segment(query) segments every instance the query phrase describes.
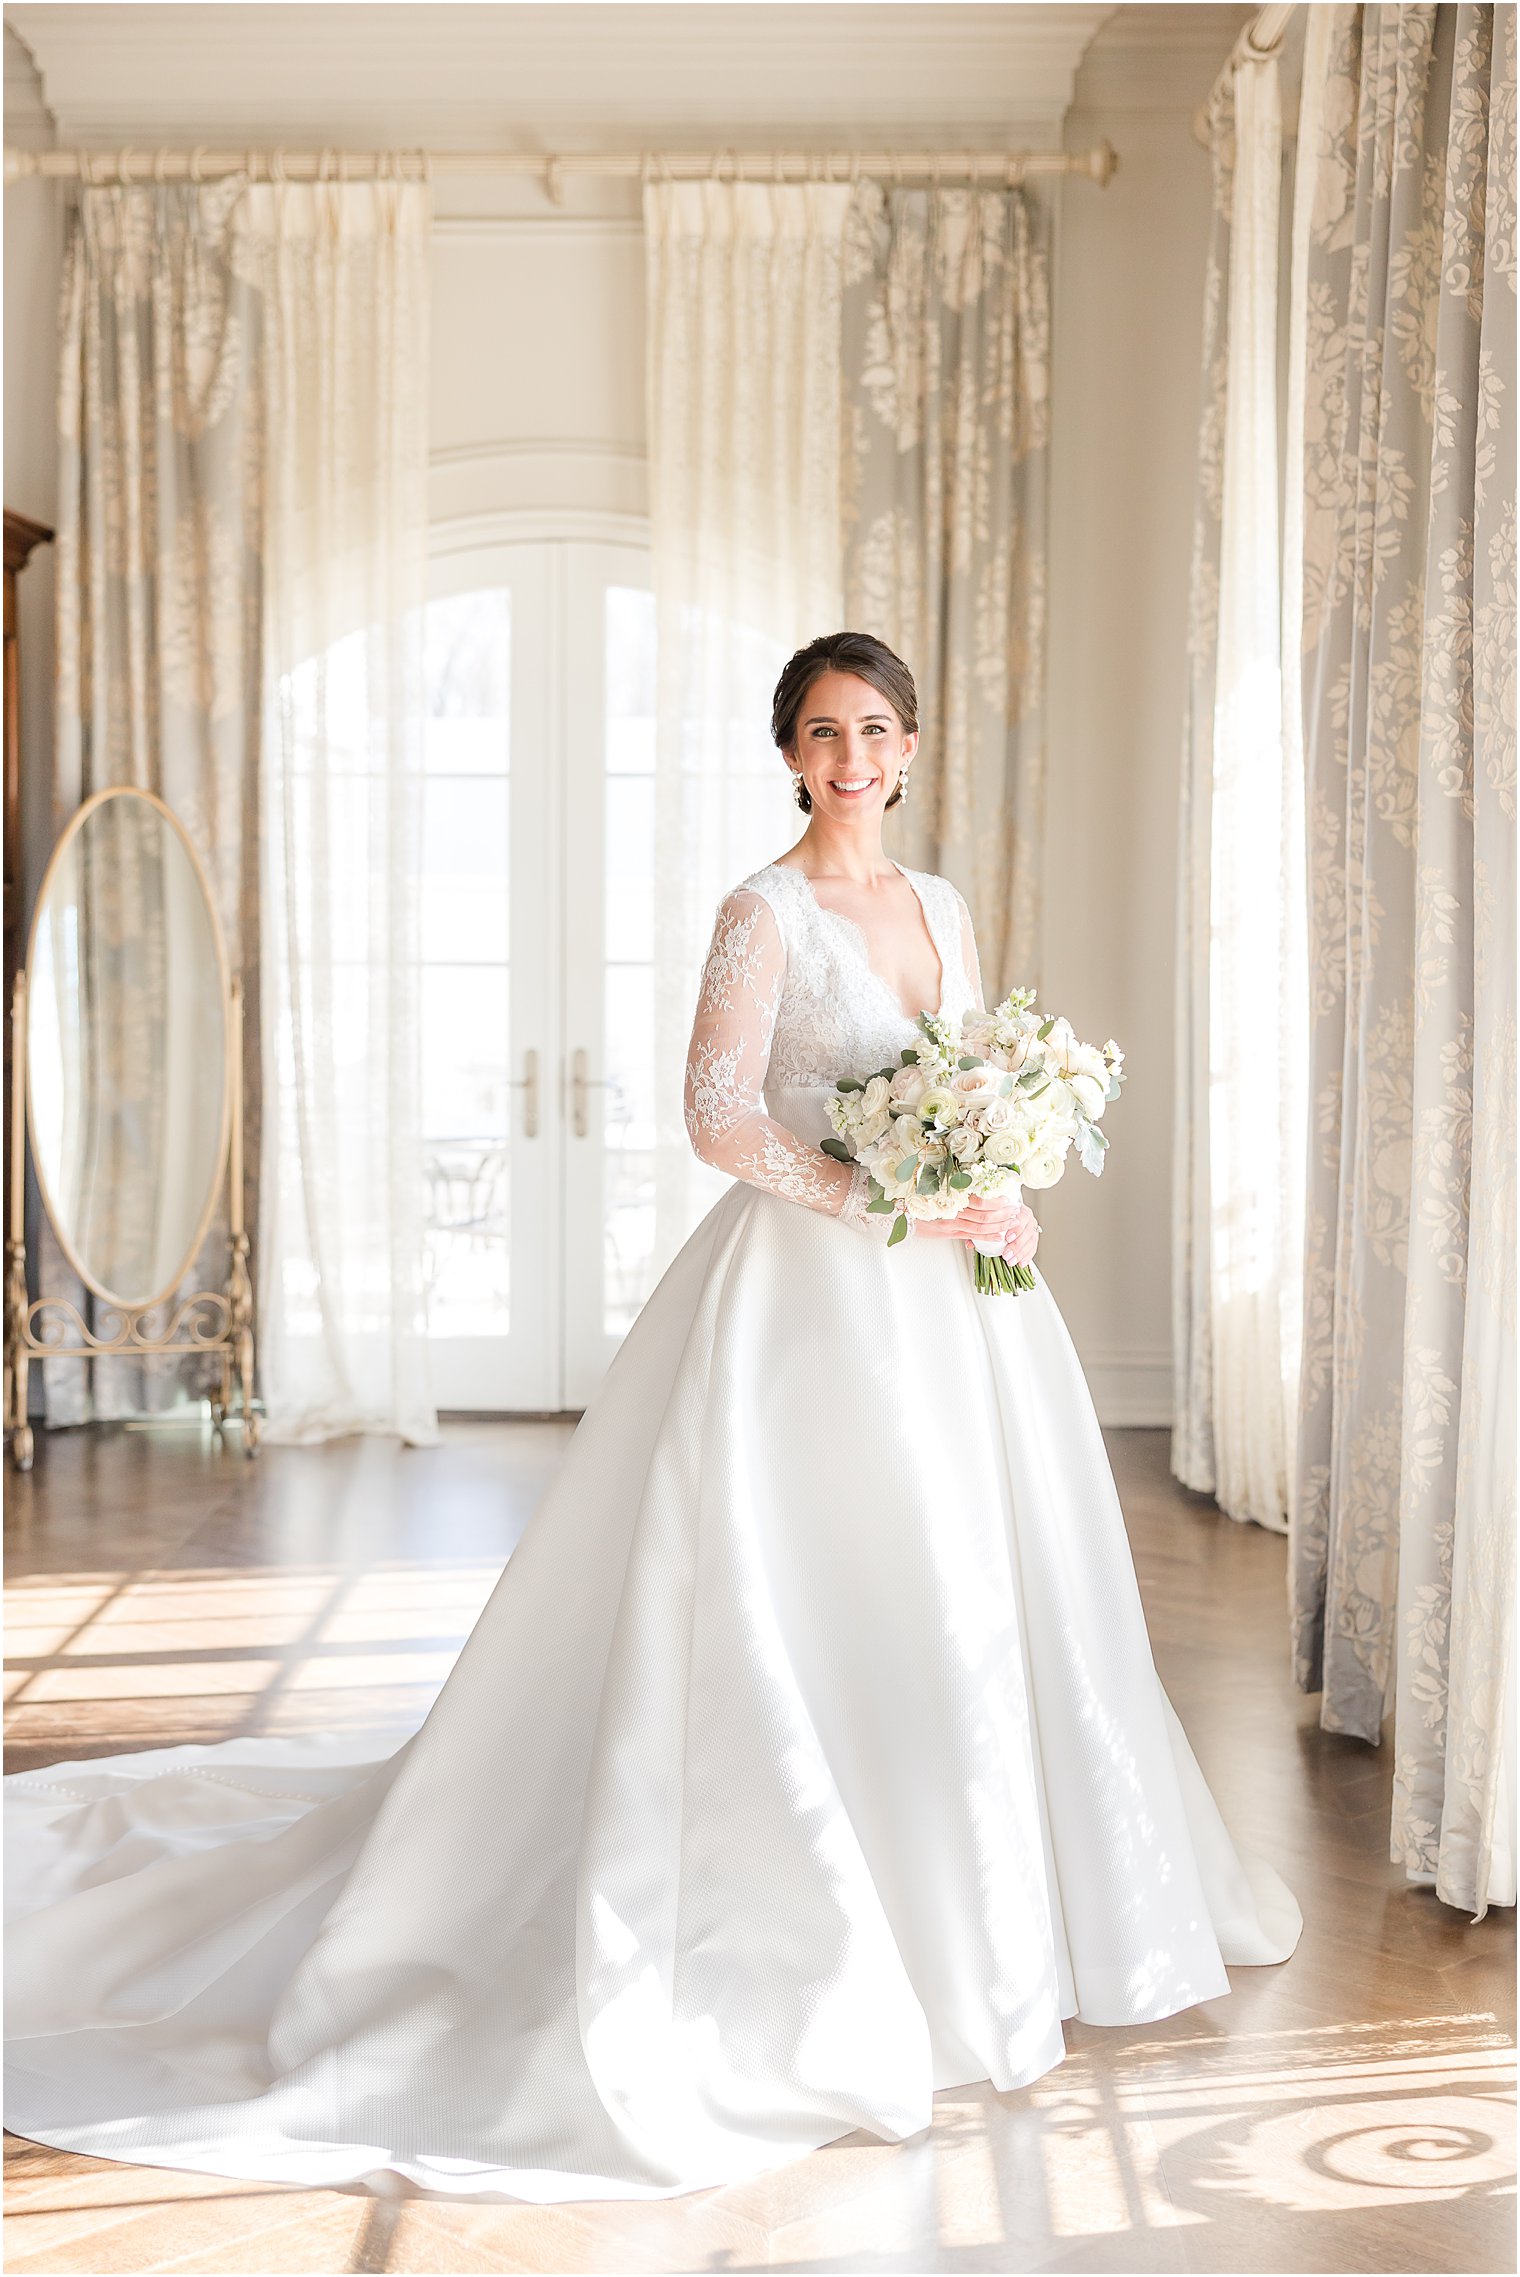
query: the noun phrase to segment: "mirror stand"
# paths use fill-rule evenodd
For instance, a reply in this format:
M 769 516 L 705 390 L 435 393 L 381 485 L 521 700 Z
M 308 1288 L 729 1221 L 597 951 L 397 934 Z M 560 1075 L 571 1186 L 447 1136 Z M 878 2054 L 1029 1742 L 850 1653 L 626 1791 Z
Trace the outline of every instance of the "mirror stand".
M 28 1374 L 32 1360 L 219 1353 L 221 1386 L 211 1400 L 212 1421 L 220 1434 L 229 1420 L 240 1422 L 245 1456 L 257 1453 L 261 1427 L 254 1403 L 253 1303 L 248 1240 L 243 1214 L 242 992 L 240 979 L 231 979 L 227 1040 L 230 1123 L 226 1163 L 230 1260 L 226 1289 L 199 1291 L 175 1303 L 173 1296 L 139 1306 L 96 1294 L 103 1333 L 91 1328 L 71 1299 L 55 1297 L 28 1298 L 25 1237 L 27 970 L 16 975 L 12 1004 L 13 1053 L 18 1079 L 12 1087 L 4 1338 L 4 1425 L 10 1430 L 12 1459 L 18 1470 L 32 1469 L 35 1437 L 28 1417 Z M 240 1403 L 234 1415 L 234 1370 Z

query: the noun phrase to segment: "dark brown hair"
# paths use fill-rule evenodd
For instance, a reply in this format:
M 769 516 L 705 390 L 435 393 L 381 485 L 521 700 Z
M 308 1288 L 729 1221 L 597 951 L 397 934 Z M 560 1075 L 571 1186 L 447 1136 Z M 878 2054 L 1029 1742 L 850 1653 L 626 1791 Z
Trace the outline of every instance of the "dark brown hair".
M 886 644 L 868 633 L 846 631 L 817 637 L 794 654 L 784 668 L 774 691 L 771 730 L 774 743 L 784 752 L 794 748 L 800 712 L 811 685 L 827 671 L 841 671 L 863 679 L 885 697 L 908 734 L 918 732 L 916 687 L 910 670 Z M 798 803 L 810 812 L 811 797 L 802 785 Z M 896 788 L 886 802 L 887 809 L 897 804 L 903 793 Z

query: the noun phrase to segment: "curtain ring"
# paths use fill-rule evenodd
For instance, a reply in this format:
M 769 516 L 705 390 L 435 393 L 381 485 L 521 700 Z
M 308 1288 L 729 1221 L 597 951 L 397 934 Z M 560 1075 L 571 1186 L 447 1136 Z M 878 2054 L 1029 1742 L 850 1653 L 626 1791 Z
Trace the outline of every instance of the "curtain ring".
M 167 182 L 166 166 L 169 154 L 167 147 L 160 145 L 154 153 L 152 163 L 152 178 L 155 185 L 161 187 Z
M 117 151 L 115 163 L 118 184 L 125 185 L 129 183 L 129 166 L 133 151 L 131 146 L 123 146 Z
M 277 145 L 274 150 L 268 154 L 269 179 L 283 187 L 287 181 L 283 147 Z
M 199 185 L 204 179 L 203 161 L 206 150 L 206 145 L 196 145 L 190 153 L 188 163 L 189 177 L 192 183 Z

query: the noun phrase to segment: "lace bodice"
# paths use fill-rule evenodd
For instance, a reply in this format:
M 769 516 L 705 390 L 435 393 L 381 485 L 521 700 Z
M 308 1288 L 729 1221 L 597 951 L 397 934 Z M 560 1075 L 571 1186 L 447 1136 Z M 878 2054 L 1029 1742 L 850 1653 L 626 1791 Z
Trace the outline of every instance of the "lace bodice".
M 865 1213 L 869 1181 L 861 1166 L 838 1163 L 820 1152 L 818 1141 L 830 1132 L 824 1109 L 839 1076 L 864 1076 L 894 1062 L 918 1032 L 895 992 L 870 965 L 866 935 L 855 921 L 822 906 L 802 872 L 773 863 L 749 877 L 720 903 L 702 980 L 686 1069 L 686 1123 L 693 1147 L 703 1160 L 792 1202 L 838 1217 L 884 1240 L 891 1220 Z M 926 1008 L 955 1018 L 982 1001 L 971 917 L 961 896 L 948 879 L 898 866 L 917 894 L 941 965 L 941 1002 Z

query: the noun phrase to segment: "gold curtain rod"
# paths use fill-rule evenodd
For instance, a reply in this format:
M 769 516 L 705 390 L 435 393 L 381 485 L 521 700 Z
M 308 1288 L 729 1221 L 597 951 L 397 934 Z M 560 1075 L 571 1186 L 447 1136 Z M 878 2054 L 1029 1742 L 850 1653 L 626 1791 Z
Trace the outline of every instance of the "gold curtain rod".
M 563 179 L 569 174 L 658 180 L 849 181 L 863 175 L 902 181 L 997 181 L 1011 187 L 1033 175 L 1071 175 L 1105 187 L 1119 164 L 1117 154 L 1107 139 L 1083 151 L 799 152 L 540 153 L 401 150 L 373 152 L 185 149 L 55 150 L 8 149 L 5 154 L 5 181 L 33 178 L 93 182 L 208 180 L 245 173 L 256 181 L 455 176 L 540 178 L 551 201 L 561 203 Z

